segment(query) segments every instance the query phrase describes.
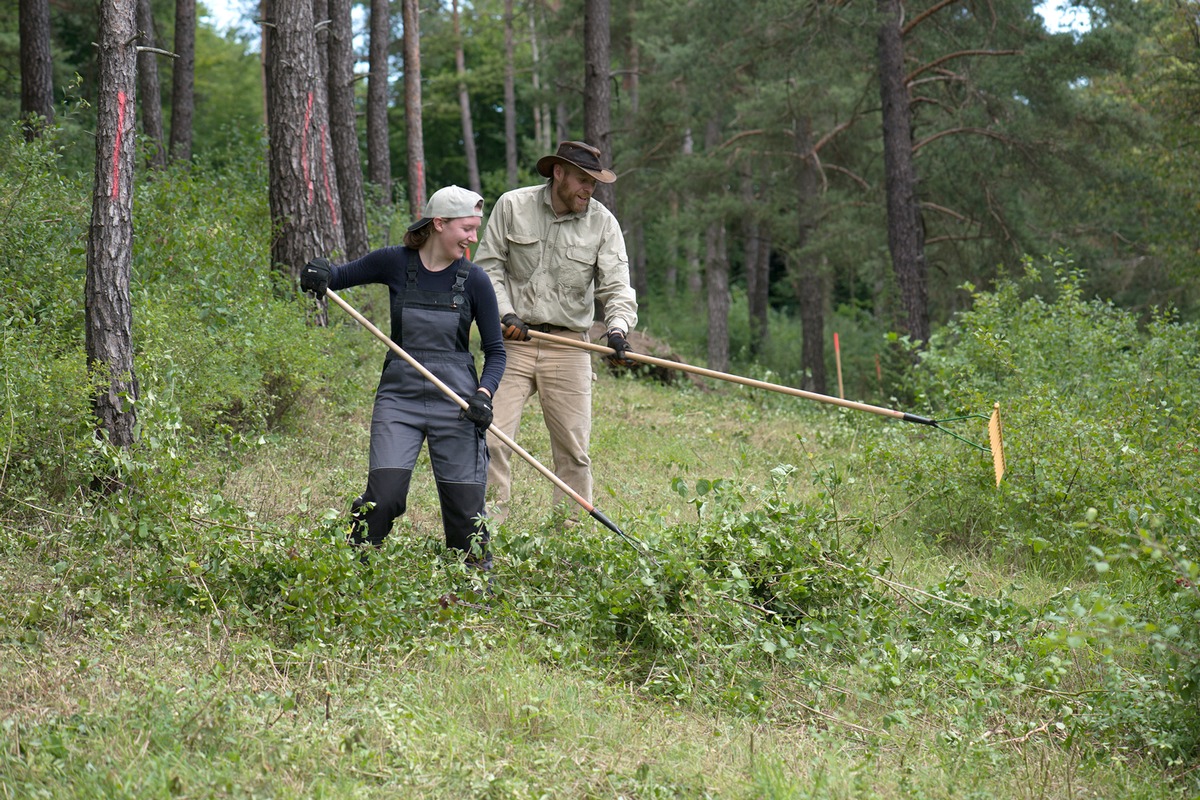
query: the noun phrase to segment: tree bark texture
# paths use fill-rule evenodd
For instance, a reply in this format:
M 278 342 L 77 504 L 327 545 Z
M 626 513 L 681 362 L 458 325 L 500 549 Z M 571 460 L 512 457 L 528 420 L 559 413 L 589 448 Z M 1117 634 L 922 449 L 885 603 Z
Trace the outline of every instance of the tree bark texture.
M 392 180 L 389 144 L 388 111 L 389 88 L 388 79 L 390 71 L 388 54 L 391 40 L 390 0 L 371 0 L 368 89 L 367 94 L 367 118 L 368 180 L 380 188 L 381 203 L 385 206 L 390 206 L 392 199 Z
M 452 19 L 455 48 L 455 57 L 464 150 L 468 179 L 468 188 L 481 194 L 482 190 L 479 170 L 465 63 L 465 56 L 461 34 L 460 15 L 458 0 L 452 0 Z
M 196 24 L 196 0 L 176 0 L 175 38 L 174 51 L 177 56 L 174 62 L 172 85 L 172 110 L 170 140 L 170 159 L 174 162 L 190 162 L 192 157 L 194 101 L 195 40 Z
M 797 217 L 798 221 L 797 242 L 793 265 L 795 286 L 800 309 L 802 336 L 801 367 L 805 375 L 802 388 L 822 394 L 826 393 L 827 379 L 824 352 L 824 313 L 826 302 L 826 283 L 823 265 L 814 254 L 803 252 L 810 242 L 819 217 L 820 181 L 813 149 L 811 118 L 804 117 L 795 122 L 795 143 L 797 155 Z
M 824 355 L 824 310 L 826 290 L 825 276 L 820 264 L 810 263 L 812 256 L 797 256 L 795 268 L 797 298 L 799 302 L 803 342 L 801 364 L 803 375 L 801 389 L 827 395 L 827 374 Z
M 166 149 L 158 68 L 158 55 L 153 52 L 140 52 L 137 61 L 138 92 L 141 102 L 143 134 L 152 142 L 152 151 L 147 159 L 150 168 L 163 169 L 166 165 Z M 150 0 L 137 0 L 137 26 L 141 35 L 140 42 L 141 47 L 156 48 L 157 44 L 152 8 Z
M 763 352 L 769 340 L 768 308 L 769 288 L 769 252 L 763 252 L 763 226 L 759 217 L 759 204 L 755 188 L 753 163 L 748 160 L 743 163 L 741 182 L 741 194 L 745 212 L 742 222 L 744 269 L 747 288 L 747 309 L 750 333 L 750 351 L 753 356 Z
M 719 371 L 727 371 L 729 366 L 729 315 L 731 304 L 726 238 L 726 227 L 723 218 L 709 222 L 705 235 L 705 284 L 707 291 L 707 313 L 708 321 L 707 344 L 707 358 L 709 368 Z
M 325 82 L 320 81 L 316 34 L 311 0 L 274 0 L 274 10 L 270 97 L 272 120 L 270 129 L 269 188 L 271 217 L 276 231 L 271 254 L 275 267 L 286 271 L 296 280 L 303 265 L 316 256 L 332 258 L 344 254 L 345 248 L 339 213 L 340 205 L 332 160 Z
M 329 0 L 311 0 L 316 41 L 317 69 L 317 78 L 326 88 L 326 97 L 328 102 L 329 48 L 330 29 L 329 10 Z
M 369 248 L 360 147 L 357 129 L 354 86 L 354 56 L 350 0 L 329 0 L 328 79 L 330 132 L 336 168 L 338 193 L 342 215 L 347 259 L 354 259 L 366 254 Z
M 508 189 L 516 188 L 518 181 L 518 154 L 515 85 L 515 71 L 514 18 L 513 0 L 505 0 L 504 11 L 504 35 L 505 57 L 504 80 L 504 100 L 506 183 Z
M 269 131 L 271 120 L 271 94 L 270 90 L 271 78 L 271 66 L 273 57 L 274 39 L 273 27 L 269 20 L 273 20 L 274 10 L 272 0 L 260 0 L 260 12 L 261 60 L 262 66 L 264 123 Z
M 129 447 L 134 441 L 138 385 L 134 370 L 130 284 L 133 236 L 132 213 L 136 148 L 135 104 L 136 70 L 136 0 L 104 0 L 100 5 L 99 86 L 97 101 L 96 154 L 92 214 L 89 231 L 85 285 L 85 346 L 88 368 L 100 392 L 92 400 L 100 429 L 116 447 Z
M 708 222 L 705 234 L 705 253 L 704 276 L 708 324 L 707 341 L 707 353 L 709 368 L 719 371 L 727 371 L 729 364 L 729 315 L 731 303 L 725 220 L 721 211 Z M 706 154 L 711 154 L 721 141 L 721 122 L 713 117 L 706 125 L 704 141 Z
M 679 254 L 680 254 L 680 239 L 679 230 L 680 204 L 678 191 L 670 191 L 668 200 L 669 216 L 670 223 L 667 230 L 666 253 L 666 264 L 663 278 L 664 288 L 668 300 L 674 301 L 677 291 Z
M 539 151 L 549 153 L 553 148 L 550 103 L 542 96 L 541 77 L 542 66 L 540 56 L 539 39 L 537 33 L 537 19 L 541 16 L 542 4 L 536 0 L 529 0 L 529 28 L 532 66 L 531 83 L 536 105 L 534 112 L 535 136 Z
M 903 7 L 901 0 L 878 0 L 880 27 L 878 38 L 878 65 L 881 94 L 888 238 L 888 244 L 906 315 L 905 328 L 912 341 L 928 343 L 930 329 L 928 306 L 927 266 L 924 248 L 924 233 L 917 191 L 917 176 L 914 162 L 911 107 L 906 78 L 901 28 Z
M 629 220 L 630 236 L 630 266 L 631 282 L 638 295 L 644 297 L 649 294 L 649 281 L 643 208 L 640 199 L 639 183 L 629 186 L 627 177 L 622 197 L 626 199 L 623 205 L 623 218 Z M 640 110 L 640 52 L 636 34 L 638 26 L 636 2 L 631 2 L 628 17 L 627 62 L 629 66 L 625 79 L 625 88 L 628 99 L 628 111 L 625 123 L 627 130 L 636 130 Z
M 415 220 L 421 216 L 426 199 L 426 183 L 423 138 L 421 74 L 419 20 L 419 0 L 402 0 L 405 104 L 405 115 L 407 139 L 407 194 L 411 216 Z
M 20 0 L 18 12 L 19 41 L 19 53 L 21 73 L 21 116 L 26 120 L 23 125 L 25 140 L 30 141 L 39 136 L 44 126 L 52 124 L 54 120 L 53 76 L 49 0 Z
M 613 166 L 610 137 L 611 125 L 611 91 L 610 80 L 611 42 L 610 21 L 611 17 L 610 0 L 585 0 L 584 38 L 585 42 L 584 123 L 584 137 L 586 141 L 601 150 L 601 162 L 606 168 Z M 598 183 L 593 196 L 615 214 L 617 210 L 615 185 Z

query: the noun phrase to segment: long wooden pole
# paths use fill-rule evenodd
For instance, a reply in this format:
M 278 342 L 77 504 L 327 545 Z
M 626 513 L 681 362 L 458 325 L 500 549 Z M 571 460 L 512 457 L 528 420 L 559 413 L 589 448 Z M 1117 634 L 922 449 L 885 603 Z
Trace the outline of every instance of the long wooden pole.
M 625 358 L 644 363 L 785 394 L 910 422 L 938 427 L 936 420 L 900 411 L 830 396 L 726 373 L 626 350 Z M 561 337 L 530 329 L 530 336 L 541 340 L 590 350 L 610 356 L 616 352 L 608 346 Z

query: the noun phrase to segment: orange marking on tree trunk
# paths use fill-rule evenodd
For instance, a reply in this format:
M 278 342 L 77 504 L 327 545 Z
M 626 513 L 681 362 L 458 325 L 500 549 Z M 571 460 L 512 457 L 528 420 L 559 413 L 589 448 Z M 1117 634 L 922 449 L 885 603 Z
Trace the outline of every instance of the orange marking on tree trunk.
M 123 132 L 127 100 L 127 94 L 123 91 L 118 91 L 118 119 L 116 135 L 114 143 L 111 198 L 114 202 L 119 198 L 120 174 L 120 153 L 123 140 Z

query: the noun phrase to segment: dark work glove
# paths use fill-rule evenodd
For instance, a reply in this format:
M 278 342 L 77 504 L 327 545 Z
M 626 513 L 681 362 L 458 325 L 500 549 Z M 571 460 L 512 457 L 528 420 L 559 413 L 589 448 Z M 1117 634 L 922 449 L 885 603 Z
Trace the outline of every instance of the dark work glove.
M 629 349 L 629 345 L 623 333 L 618 328 L 612 328 L 605 335 L 608 347 L 612 348 L 616 352 L 605 359 L 614 366 L 631 366 L 635 363 L 626 356 Z
M 467 419 L 474 423 L 479 429 L 484 430 L 491 425 L 493 418 L 493 411 L 491 399 L 484 391 L 479 390 L 469 399 L 467 408 L 460 411 L 459 419 Z
M 303 291 L 309 292 L 318 297 L 323 297 L 326 293 L 332 270 L 329 262 L 324 258 L 318 257 L 311 260 L 305 265 L 300 274 L 300 286 Z
M 509 313 L 504 315 L 502 319 L 503 333 L 504 338 L 514 340 L 528 341 L 532 338 L 529 333 L 528 325 L 514 313 Z

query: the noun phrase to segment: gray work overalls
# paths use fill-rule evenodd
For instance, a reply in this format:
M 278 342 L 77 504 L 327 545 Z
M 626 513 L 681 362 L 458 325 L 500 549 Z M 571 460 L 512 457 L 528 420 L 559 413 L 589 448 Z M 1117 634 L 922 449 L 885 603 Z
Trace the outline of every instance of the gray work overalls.
M 428 441 L 429 455 L 438 491 L 447 546 L 470 552 L 472 535 L 477 533 L 479 545 L 486 551 L 488 530 L 477 520 L 484 512 L 488 452 L 484 432 L 469 420 L 460 418 L 461 407 L 399 356 L 389 353 L 379 382 L 372 417 L 367 491 L 355 502 L 355 511 L 368 502 L 376 505 L 364 515 L 357 514 L 353 535 L 355 543 L 363 542 L 361 520 L 365 518 L 368 543 L 379 547 L 396 518 L 404 513 L 412 472 L 423 442 Z M 465 400 L 478 390 L 478 379 L 468 341 L 474 314 L 464 288 L 471 264 L 463 261 L 449 293 L 417 289 L 419 254 L 409 248 L 405 289 L 392 301 L 392 338 L 410 355 Z

